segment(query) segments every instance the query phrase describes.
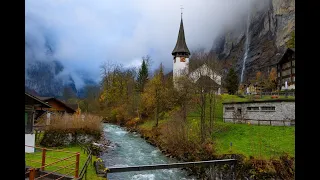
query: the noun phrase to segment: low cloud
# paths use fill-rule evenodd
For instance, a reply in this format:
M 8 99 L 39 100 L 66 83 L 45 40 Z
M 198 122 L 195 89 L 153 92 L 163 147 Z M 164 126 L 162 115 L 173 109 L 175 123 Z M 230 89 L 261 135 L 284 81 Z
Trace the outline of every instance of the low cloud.
M 49 38 L 54 44 L 54 58 L 60 60 L 78 84 L 82 84 L 76 77 L 76 72 L 82 69 L 98 82 L 100 77 L 99 72 L 99 66 L 105 61 L 116 61 L 124 65 L 124 67 L 138 66 L 142 56 L 149 54 L 153 61 L 151 69 L 155 69 L 162 62 L 167 71 L 172 69 L 172 57 L 171 53 L 175 45 L 177 39 L 181 15 L 180 5 L 183 5 L 183 17 L 186 40 L 188 46 L 191 51 L 201 47 L 208 49 L 212 47 L 215 38 L 223 31 L 234 28 L 244 23 L 248 12 L 249 4 L 255 0 L 180 0 L 173 1 L 167 0 L 116 0 L 94 0 L 90 1 L 86 0 L 26 0 L 26 38 L 32 37 L 36 54 L 36 56 L 44 56 L 45 38 Z

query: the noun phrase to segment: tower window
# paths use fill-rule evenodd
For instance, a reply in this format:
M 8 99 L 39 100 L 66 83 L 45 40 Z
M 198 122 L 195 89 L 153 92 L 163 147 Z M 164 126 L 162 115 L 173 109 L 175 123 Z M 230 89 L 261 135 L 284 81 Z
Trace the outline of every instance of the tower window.
M 186 62 L 185 57 L 180 57 L 180 62 L 185 62 L 185 60 Z

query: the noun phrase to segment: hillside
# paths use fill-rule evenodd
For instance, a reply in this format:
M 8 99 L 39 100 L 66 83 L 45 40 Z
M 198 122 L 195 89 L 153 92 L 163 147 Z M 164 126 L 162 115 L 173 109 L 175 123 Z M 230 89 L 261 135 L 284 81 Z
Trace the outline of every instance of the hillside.
M 257 71 L 268 72 L 268 66 L 276 63 L 284 52 L 287 46 L 286 43 L 292 38 L 292 34 L 295 30 L 295 0 L 266 0 L 264 1 L 257 1 L 257 3 L 251 7 L 249 17 L 246 17 L 242 26 L 224 31 L 216 40 L 212 48 L 218 55 L 219 59 L 223 60 L 229 64 L 234 64 L 239 75 L 240 76 L 242 68 L 245 51 L 245 42 L 247 37 L 246 32 L 248 27 L 249 48 L 248 53 L 248 58 L 246 61 L 244 75 L 244 82 L 253 77 Z M 249 22 L 249 26 L 246 26 L 247 22 Z
M 35 34 L 36 31 L 32 30 L 28 30 L 28 28 L 42 28 L 44 27 L 38 27 L 37 21 L 30 16 L 26 16 L 26 21 L 28 21 L 28 27 L 26 30 L 25 47 L 25 83 L 26 91 L 35 91 L 32 93 L 36 93 L 41 96 L 53 96 L 57 97 L 61 96 L 65 88 L 69 89 L 75 94 L 80 97 L 84 97 L 83 87 L 86 85 L 97 85 L 91 78 L 81 71 L 78 71 L 72 74 L 65 68 L 63 64 L 63 60 L 56 58 L 55 53 L 55 43 L 54 36 L 50 35 L 50 30 L 44 30 L 45 34 L 39 33 Z M 79 87 L 76 86 L 75 78 L 83 82 L 83 86 Z

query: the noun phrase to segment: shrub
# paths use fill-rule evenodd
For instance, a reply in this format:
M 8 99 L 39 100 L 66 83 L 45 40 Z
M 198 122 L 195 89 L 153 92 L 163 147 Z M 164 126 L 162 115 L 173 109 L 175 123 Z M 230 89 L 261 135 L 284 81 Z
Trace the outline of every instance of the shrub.
M 82 141 L 89 140 L 96 140 L 100 138 L 102 133 L 102 123 L 101 125 L 102 118 L 93 115 L 87 114 L 83 114 L 84 118 L 81 117 L 81 115 L 56 114 L 55 114 L 51 116 L 51 121 L 49 126 L 47 127 L 40 144 L 47 147 L 56 147 L 65 145 L 76 142 L 77 140 Z

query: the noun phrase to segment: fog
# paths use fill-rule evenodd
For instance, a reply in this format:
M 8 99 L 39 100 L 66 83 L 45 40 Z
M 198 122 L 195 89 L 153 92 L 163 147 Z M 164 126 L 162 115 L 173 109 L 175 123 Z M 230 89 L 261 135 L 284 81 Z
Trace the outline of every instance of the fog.
M 254 0 L 160 0 L 71 0 L 26 0 L 26 22 L 26 38 L 33 48 L 26 48 L 26 65 L 36 59 L 52 61 L 57 58 L 64 66 L 66 71 L 70 73 L 79 87 L 82 83 L 76 72 L 81 71 L 95 80 L 99 81 L 99 66 L 105 61 L 113 61 L 122 64 L 126 67 L 139 66 L 141 62 L 141 56 L 150 55 L 152 59 L 151 69 L 155 69 L 162 62 L 167 72 L 172 70 L 172 51 L 175 46 L 178 34 L 181 16 L 181 4 L 183 8 L 183 18 L 186 41 L 190 51 L 200 48 L 210 49 L 218 35 L 232 29 L 243 27 L 250 5 Z M 52 56 L 46 55 L 46 45 L 48 41 L 53 50 Z

